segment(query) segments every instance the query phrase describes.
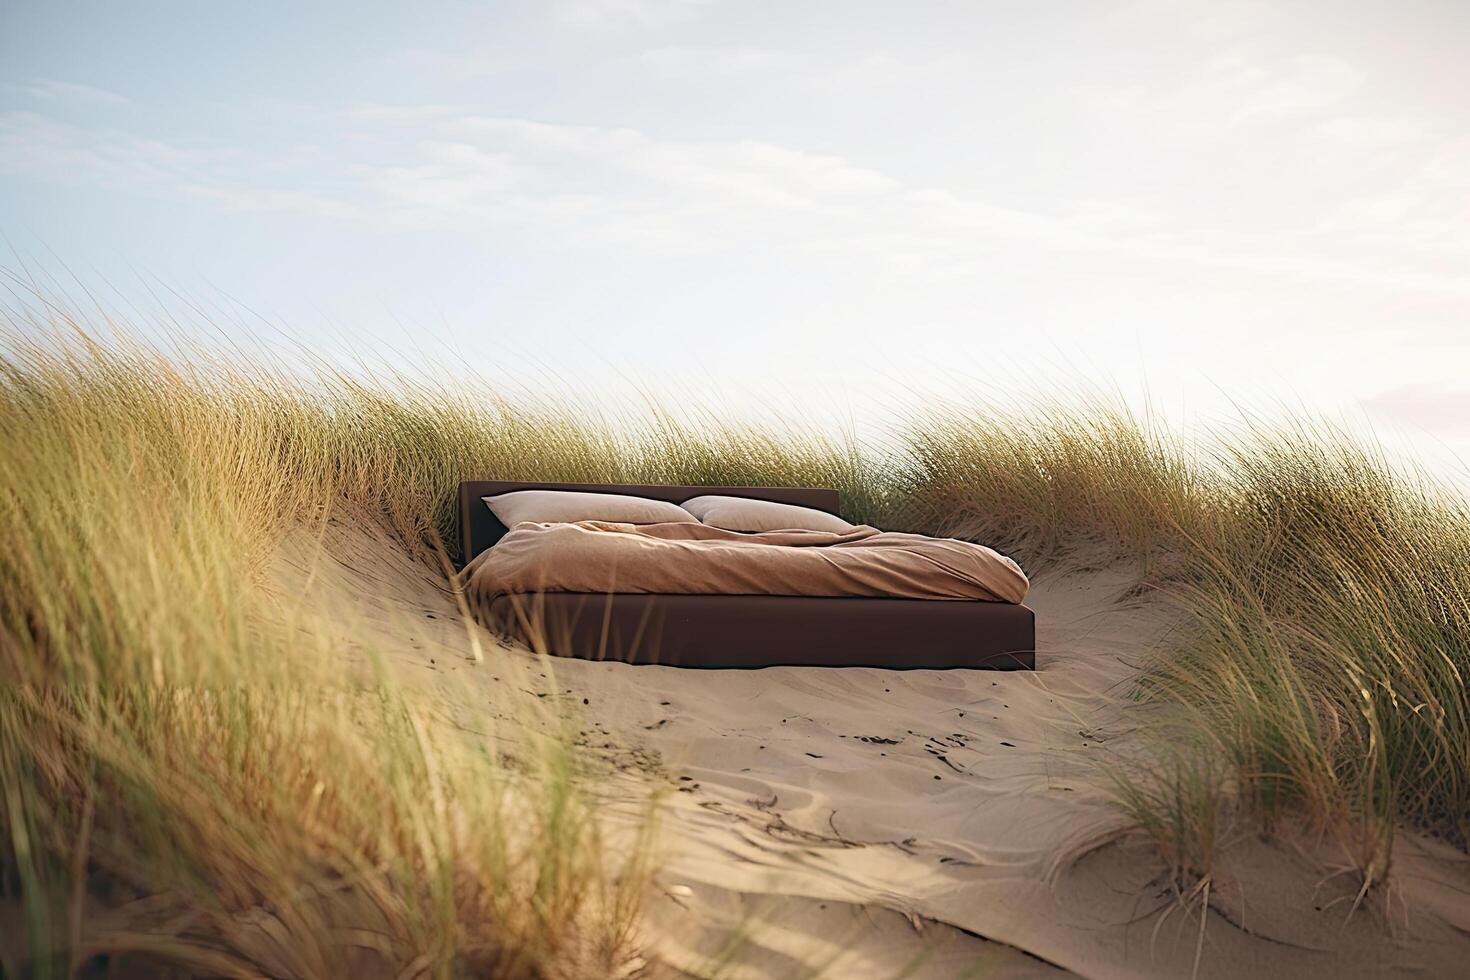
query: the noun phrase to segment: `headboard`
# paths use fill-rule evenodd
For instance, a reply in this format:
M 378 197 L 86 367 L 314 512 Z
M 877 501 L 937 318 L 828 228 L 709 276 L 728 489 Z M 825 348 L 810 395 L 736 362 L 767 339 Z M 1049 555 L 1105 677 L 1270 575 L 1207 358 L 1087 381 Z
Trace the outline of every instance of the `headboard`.
M 465 481 L 460 484 L 459 495 L 462 559 L 466 562 L 494 544 L 507 530 L 483 502 L 482 497 L 520 490 L 535 489 L 595 492 L 631 495 L 678 503 L 705 494 L 742 497 L 803 506 L 835 514 L 839 511 L 839 493 L 832 489 L 767 487 L 657 486 L 639 485 L 525 482 L 513 481 Z

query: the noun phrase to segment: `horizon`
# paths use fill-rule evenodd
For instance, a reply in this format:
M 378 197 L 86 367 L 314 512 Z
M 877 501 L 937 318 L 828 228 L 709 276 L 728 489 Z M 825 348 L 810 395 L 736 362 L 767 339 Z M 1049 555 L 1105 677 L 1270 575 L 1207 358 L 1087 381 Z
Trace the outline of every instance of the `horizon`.
M 99 288 L 123 313 L 220 314 L 208 327 L 224 345 L 281 336 L 348 370 L 364 353 L 436 377 L 439 366 L 536 385 L 547 378 L 597 402 L 692 389 L 740 414 L 766 412 L 776 391 L 798 417 L 868 423 L 918 392 L 1020 403 L 1081 385 L 1148 406 L 1189 431 L 1236 417 L 1235 406 L 1304 405 L 1314 414 L 1372 426 L 1391 446 L 1463 481 L 1470 452 L 1470 223 L 1470 122 L 1461 109 L 1470 69 L 1457 50 L 1470 9 L 1428 1 L 1386 12 L 1375 5 L 1128 3 L 1019 9 L 810 5 L 799 10 L 713 2 L 583 1 L 361 12 L 344 4 L 228 10 L 165 2 L 77 12 L 75 3 L 8 4 L 0 17 L 0 209 L 11 260 L 77 302 Z

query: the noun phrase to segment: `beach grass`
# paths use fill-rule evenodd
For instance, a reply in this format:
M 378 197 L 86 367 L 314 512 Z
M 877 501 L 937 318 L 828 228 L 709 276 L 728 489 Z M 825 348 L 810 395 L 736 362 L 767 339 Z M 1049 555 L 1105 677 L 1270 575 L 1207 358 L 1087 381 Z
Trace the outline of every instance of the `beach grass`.
M 373 527 L 430 569 L 454 555 L 454 489 L 465 478 L 837 487 L 851 520 L 980 540 L 1012 553 L 1034 574 L 1077 561 L 1135 569 L 1139 590 L 1172 607 L 1180 625 L 1139 667 L 1137 757 L 1155 764 L 1111 769 L 1116 804 L 1181 876 L 1207 877 L 1223 825 L 1331 838 L 1347 853 L 1366 890 L 1390 876 L 1395 833 L 1413 825 L 1466 847 L 1470 822 L 1470 506 L 1365 442 L 1319 424 L 1247 424 L 1238 432 L 1191 439 L 1104 401 L 1062 402 L 1021 413 L 951 405 L 914 412 L 881 447 L 834 436 L 661 412 L 610 416 L 575 405 L 441 389 L 406 377 L 293 370 L 201 347 L 164 348 L 55 304 L 36 300 L 9 310 L 0 366 L 0 532 L 0 777 L 0 902 L 17 908 L 23 939 L 0 948 L 6 974 L 62 975 L 101 958 L 171 966 L 190 973 L 335 975 L 374 969 L 430 975 L 607 976 L 636 957 L 636 924 L 653 857 L 647 834 L 632 849 L 607 846 L 594 777 L 557 716 L 471 737 L 447 717 L 457 711 L 399 684 L 370 633 L 327 608 L 313 589 L 280 589 L 272 564 L 286 540 L 344 520 Z
M 584 763 L 559 717 L 525 718 L 498 731 L 477 714 L 472 736 L 453 723 L 472 709 L 444 690 L 425 698 L 397 681 L 369 631 L 329 614 L 311 588 L 280 588 L 271 559 L 290 534 L 317 535 L 328 520 L 368 521 L 433 563 L 442 488 L 454 479 L 452 440 L 485 425 L 487 417 L 389 398 L 335 378 L 310 392 L 278 375 L 203 358 L 186 367 L 137 344 L 102 345 L 73 332 L 37 345 L 13 335 L 0 370 L 0 519 L 5 547 L 0 553 L 0 901 L 7 915 L 0 960 L 5 976 L 65 976 L 104 964 L 145 975 L 309 976 L 380 975 L 613 976 L 636 956 L 633 937 L 652 850 L 642 833 L 609 848 Z M 536 431 L 541 463 L 600 476 L 591 434 L 538 427 L 510 432 L 514 452 Z
M 1207 874 L 1226 823 L 1329 837 L 1369 889 L 1388 875 L 1396 830 L 1406 825 L 1430 831 L 1464 848 L 1470 840 L 1470 516 L 1465 497 L 1362 438 L 1320 421 L 1244 421 L 1237 430 L 1188 444 L 1119 409 L 1086 405 L 1043 410 L 1028 416 L 921 415 L 908 438 L 902 490 L 923 529 L 1008 543 L 1025 568 L 1041 571 L 1061 559 L 1136 565 L 1140 589 L 1167 602 L 1179 619 L 1170 639 L 1144 661 L 1131 694 L 1150 711 L 1138 714 L 1148 755 L 1110 770 L 1118 804 L 1180 873 Z

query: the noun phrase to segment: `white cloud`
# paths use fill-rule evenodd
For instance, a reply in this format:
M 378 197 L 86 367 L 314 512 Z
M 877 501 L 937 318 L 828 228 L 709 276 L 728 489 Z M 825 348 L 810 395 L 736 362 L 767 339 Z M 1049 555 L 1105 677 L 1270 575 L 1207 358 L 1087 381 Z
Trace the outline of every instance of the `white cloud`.
M 520 168 L 508 154 L 486 151 L 469 143 L 432 141 L 421 142 L 417 149 L 418 163 L 406 166 L 360 167 L 355 169 L 362 177 L 364 186 L 379 195 L 390 205 L 426 215 L 438 213 L 449 214 L 462 209 L 491 201 L 511 190 L 517 180 Z
M 213 203 L 227 210 L 247 212 L 269 211 L 288 212 L 335 219 L 358 219 L 364 217 L 362 209 L 352 203 L 320 194 L 294 190 L 185 183 L 180 183 L 176 188 L 187 196 Z
M 964 58 L 950 54 L 943 55 L 931 54 L 921 60 L 886 50 L 873 50 L 854 57 L 826 60 L 811 66 L 800 74 L 800 78 L 815 89 L 846 96 L 856 90 L 886 87 L 930 85 L 942 86 L 941 76 L 954 71 L 966 63 Z
M 638 54 L 637 61 L 666 77 L 717 76 L 732 76 L 760 73 L 792 64 L 790 53 L 779 49 L 758 47 L 710 47 L 664 46 L 644 50 Z
M 38 100 L 76 102 L 115 106 L 131 105 L 132 100 L 116 92 L 88 85 L 45 78 L 33 78 L 13 86 Z
M 1416 195 L 1387 193 L 1349 199 L 1338 204 L 1323 223 L 1324 230 L 1337 231 L 1379 227 L 1402 221 L 1423 203 Z
M 1225 3 L 1214 0 L 1127 0 L 1112 12 L 1115 19 L 1136 29 L 1157 30 L 1161 21 L 1167 22 L 1168 29 L 1214 40 L 1231 40 L 1259 34 L 1278 25 L 1282 15 L 1280 5 L 1261 0 L 1231 0 Z
M 421 134 L 421 148 L 440 138 L 466 146 L 452 174 L 441 159 L 363 173 L 368 186 L 391 189 L 393 203 L 414 202 L 404 217 L 448 223 L 470 220 L 541 224 L 595 240 L 691 254 L 725 246 L 785 250 L 808 257 L 846 256 L 848 261 L 876 261 L 890 270 L 925 279 L 972 276 L 1005 242 L 1049 250 L 1108 253 L 1121 260 L 1331 282 L 1342 285 L 1470 293 L 1470 277 L 1460 270 L 1415 262 L 1410 252 L 1358 254 L 1335 247 L 1331 228 L 1307 228 L 1288 238 L 1225 232 L 1187 225 L 1166 213 L 1114 201 L 1087 199 L 1044 212 L 999 205 L 942 188 L 911 185 L 837 155 L 814 153 L 754 140 L 694 141 L 660 138 L 635 130 L 483 116 L 430 106 L 421 111 L 374 109 L 356 114 Z
M 467 107 L 444 104 L 393 105 L 377 103 L 362 103 L 347 110 L 343 115 L 350 121 L 401 125 L 447 118 L 470 111 Z
M 1253 57 L 1237 50 L 1208 58 L 1178 83 L 1080 88 L 1080 98 L 1095 111 L 1160 117 L 1174 122 L 1179 129 L 1193 134 L 1220 134 L 1230 128 L 1250 124 L 1291 121 L 1337 107 L 1363 86 L 1364 74 L 1347 60 L 1325 55 L 1301 54 L 1275 58 Z
M 230 156 L 229 151 L 183 147 L 112 130 L 88 129 L 29 111 L 0 112 L 0 169 L 66 179 L 73 179 L 115 187 L 164 184 Z
M 782 84 L 801 87 L 822 96 L 837 94 L 850 99 L 857 90 L 907 86 L 937 86 L 945 84 L 941 77 L 964 67 L 965 59 L 952 55 L 932 55 L 918 59 L 880 48 L 856 53 L 800 53 L 782 48 L 751 46 L 664 46 L 642 50 L 633 61 L 664 78 L 679 79 L 729 80 L 762 75 L 779 75 Z
M 519 119 L 466 115 L 447 121 L 444 128 L 463 139 L 481 141 L 513 155 L 534 157 L 533 167 L 575 184 L 577 175 L 565 173 L 573 162 L 582 176 L 602 186 L 608 173 L 647 182 L 641 191 L 707 194 L 712 202 L 731 201 L 774 208 L 808 208 L 830 199 L 897 187 L 897 182 L 881 173 L 855 165 L 838 156 L 794 150 L 762 141 L 746 140 L 707 142 L 658 139 L 632 129 L 553 124 Z
M 430 48 L 407 48 L 390 53 L 383 59 L 388 68 L 405 70 L 415 77 L 431 76 L 454 82 L 464 82 L 489 75 L 504 69 L 507 65 L 503 54 L 499 51 L 474 50 L 461 52 Z
M 558 0 L 552 5 L 556 20 L 565 25 L 580 28 L 604 28 L 628 25 L 644 27 L 661 26 L 690 16 L 711 5 L 714 0 Z
M 1325 213 L 1320 230 L 1350 241 L 1373 254 L 1398 257 L 1414 256 L 1424 263 L 1462 276 L 1470 265 L 1470 135 L 1456 140 L 1436 139 L 1405 160 L 1386 177 L 1375 182 L 1372 192 L 1338 201 Z
M 1314 126 L 1314 132 L 1327 142 L 1345 149 L 1359 151 L 1395 150 L 1422 144 L 1430 135 L 1430 128 L 1422 119 L 1395 115 L 1353 115 L 1328 119 Z
M 341 113 L 333 144 L 357 149 L 349 158 L 311 145 L 299 153 L 271 153 L 208 145 L 183 145 L 60 122 L 32 113 L 0 113 L 0 168 L 37 177 L 179 196 L 235 210 L 270 210 L 333 219 L 369 219 L 380 228 L 433 226 L 503 234 L 509 227 L 561 249 L 583 242 L 678 256 L 723 249 L 781 253 L 803 260 L 924 280 L 973 278 L 1007 248 L 1095 254 L 1139 266 L 1175 266 L 1347 285 L 1470 294 L 1470 274 L 1447 258 L 1470 256 L 1465 222 L 1468 148 L 1426 155 L 1398 187 L 1340 202 L 1321 223 L 1288 235 L 1240 232 L 1189 222 L 1167 211 L 1096 198 L 1057 202 L 1046 211 L 1015 207 L 941 187 L 908 183 L 837 154 L 813 152 L 752 139 L 709 141 L 666 138 L 625 127 L 586 126 L 482 115 L 449 106 L 367 106 Z
M 233 210 L 276 210 L 345 218 L 356 213 L 353 203 L 297 187 L 262 187 L 259 176 L 273 172 L 284 177 L 296 177 L 276 154 L 263 154 L 234 147 L 212 145 L 190 146 L 139 136 L 107 128 L 86 128 L 32 112 L 0 112 L 0 171 L 23 174 L 45 180 L 125 191 L 179 196 L 210 201 Z M 310 146 L 301 148 L 303 157 L 312 158 L 320 151 Z
M 1202 86 L 1206 95 L 1230 105 L 1230 118 L 1237 122 L 1259 119 L 1286 118 L 1315 112 L 1338 104 L 1359 89 L 1364 80 L 1364 74 L 1344 59 L 1322 55 L 1295 55 L 1267 65 L 1241 56 L 1226 56 L 1206 66 Z

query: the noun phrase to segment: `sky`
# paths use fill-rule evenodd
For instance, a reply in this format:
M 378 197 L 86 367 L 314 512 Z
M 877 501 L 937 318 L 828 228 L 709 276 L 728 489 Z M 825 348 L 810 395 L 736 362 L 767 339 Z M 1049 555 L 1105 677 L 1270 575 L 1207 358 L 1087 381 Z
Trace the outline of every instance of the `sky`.
M 378 356 L 406 370 L 537 380 L 594 397 L 682 391 L 735 409 L 774 402 L 803 417 L 866 420 L 926 397 L 1014 402 L 1083 390 L 1109 392 L 1189 425 L 1224 425 L 1240 408 L 1294 407 L 1363 425 L 1455 468 L 1470 455 L 1470 5 L 1457 0 L 1297 2 L 1120 0 L 1016 2 L 738 2 L 734 0 L 543 0 L 539 2 L 97 2 L 4 0 L 0 7 L 0 261 L 126 309 L 177 306 L 210 310 L 218 334 L 283 335 L 333 361 Z

